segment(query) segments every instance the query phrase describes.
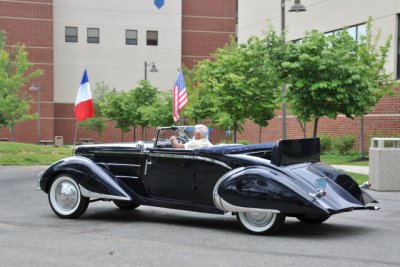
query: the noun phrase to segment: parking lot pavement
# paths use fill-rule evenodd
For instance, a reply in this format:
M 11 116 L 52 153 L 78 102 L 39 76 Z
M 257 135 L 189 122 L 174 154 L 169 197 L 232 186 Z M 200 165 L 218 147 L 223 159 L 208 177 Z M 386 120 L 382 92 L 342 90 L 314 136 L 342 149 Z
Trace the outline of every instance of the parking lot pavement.
M 380 211 L 356 211 L 335 215 L 321 225 L 304 224 L 293 218 L 288 218 L 281 232 L 275 236 L 256 236 L 248 234 L 241 229 L 235 218 L 229 214 L 221 215 L 205 214 L 141 206 L 135 211 L 124 212 L 118 209 L 110 202 L 96 202 L 90 204 L 88 210 L 79 220 L 63 220 L 55 216 L 49 207 L 46 194 L 35 190 L 37 174 L 46 167 L 35 166 L 31 167 L 0 167 L 0 266 L 161 266 L 312 266 L 400 266 L 400 192 L 369 192 L 379 201 Z
M 347 172 L 350 172 L 362 174 L 369 175 L 369 167 L 367 166 L 362 166 L 344 165 L 331 165 L 335 168 L 343 170 Z

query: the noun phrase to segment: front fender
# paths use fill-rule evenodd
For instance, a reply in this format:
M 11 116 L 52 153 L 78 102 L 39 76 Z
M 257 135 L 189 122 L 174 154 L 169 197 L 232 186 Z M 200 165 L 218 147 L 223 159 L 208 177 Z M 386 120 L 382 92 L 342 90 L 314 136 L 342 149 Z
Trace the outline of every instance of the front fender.
M 220 210 L 236 212 L 265 211 L 278 213 L 297 214 L 308 214 L 316 216 L 324 216 L 329 215 L 329 212 L 317 202 L 302 188 L 291 178 L 283 174 L 262 166 L 252 166 L 248 167 L 243 167 L 233 170 L 221 177 L 214 189 L 214 203 Z
M 44 172 L 39 181 L 40 189 L 47 193 L 49 192 L 50 185 L 55 177 L 60 174 L 68 174 L 81 186 L 82 195 L 89 197 L 123 200 L 133 200 L 120 185 L 116 181 L 113 175 L 105 169 L 100 167 L 88 158 L 77 156 L 73 156 L 61 160 L 54 163 Z

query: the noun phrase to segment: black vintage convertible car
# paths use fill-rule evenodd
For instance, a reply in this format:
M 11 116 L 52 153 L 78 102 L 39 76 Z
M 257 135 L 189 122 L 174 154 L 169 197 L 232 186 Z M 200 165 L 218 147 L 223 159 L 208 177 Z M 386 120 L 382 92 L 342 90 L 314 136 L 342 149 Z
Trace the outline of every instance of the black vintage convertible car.
M 360 209 L 378 209 L 368 204 L 377 202 L 347 174 L 320 161 L 320 146 L 319 139 L 297 139 L 246 145 L 218 145 L 194 150 L 172 149 L 169 136 L 175 135 L 183 143 L 188 141 L 193 132 L 193 127 L 187 126 L 158 127 L 154 142 L 144 142 L 115 144 L 82 145 L 77 148 L 74 156 L 60 160 L 49 167 L 38 179 L 38 187 L 48 194 L 49 203 L 55 214 L 62 218 L 77 218 L 85 212 L 90 202 L 99 200 L 112 201 L 121 209 L 135 209 L 141 205 L 145 205 L 217 214 L 232 213 L 246 230 L 252 233 L 271 234 L 279 230 L 284 223 L 286 216 L 296 217 L 303 223 L 322 223 L 334 214 Z

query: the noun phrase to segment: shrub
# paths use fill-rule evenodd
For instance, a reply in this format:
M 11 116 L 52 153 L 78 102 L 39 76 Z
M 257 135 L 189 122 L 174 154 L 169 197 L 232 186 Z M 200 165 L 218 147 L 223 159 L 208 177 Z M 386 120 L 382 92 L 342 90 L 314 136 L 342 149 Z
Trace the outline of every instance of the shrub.
M 333 145 L 334 145 L 334 150 L 343 155 L 349 154 L 349 152 L 351 152 L 356 142 L 356 139 L 354 135 L 344 135 L 337 138 L 336 139 Z
M 321 154 L 324 154 L 332 151 L 333 150 L 333 146 L 334 138 L 330 136 L 322 135 L 320 137 L 319 135 L 320 141 L 320 148 Z
M 240 144 L 247 145 L 251 143 L 247 140 L 243 139 L 244 140 L 237 140 L 237 143 Z

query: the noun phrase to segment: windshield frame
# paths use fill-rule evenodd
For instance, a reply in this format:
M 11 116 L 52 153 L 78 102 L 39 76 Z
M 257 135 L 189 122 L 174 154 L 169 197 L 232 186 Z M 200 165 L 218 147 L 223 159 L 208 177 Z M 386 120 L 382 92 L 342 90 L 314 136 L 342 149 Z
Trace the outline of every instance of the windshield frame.
M 188 125 L 184 126 L 171 126 L 161 127 L 157 127 L 156 137 L 155 138 L 153 147 L 156 148 L 159 141 L 160 136 L 162 132 L 162 131 L 169 130 L 175 131 L 177 133 L 180 131 L 184 131 L 191 139 L 193 136 L 193 134 L 195 126 L 193 125 Z M 188 132 L 191 132 L 191 134 L 188 134 Z

